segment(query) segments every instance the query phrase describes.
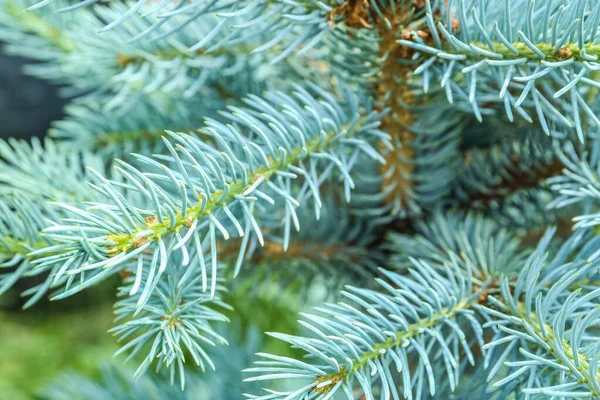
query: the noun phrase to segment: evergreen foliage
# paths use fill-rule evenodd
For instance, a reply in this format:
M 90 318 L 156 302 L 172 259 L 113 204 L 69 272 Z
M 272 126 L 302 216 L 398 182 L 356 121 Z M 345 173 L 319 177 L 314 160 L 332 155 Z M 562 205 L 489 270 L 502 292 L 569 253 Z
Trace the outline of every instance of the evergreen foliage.
M 58 301 L 107 280 L 119 283 L 114 333 L 136 369 L 107 366 L 99 383 L 75 374 L 66 375 L 41 394 L 48 399 L 86 398 L 337 399 L 547 399 L 600 398 L 600 219 L 597 207 L 600 199 L 600 102 L 600 2 L 585 0 L 209 0 L 143 0 L 118 2 L 50 0 L 0 0 L 0 34 L 5 52 L 32 59 L 24 72 L 59 84 L 70 102 L 42 142 L 0 141 L 0 295 L 24 278 L 39 277 L 23 294 L 28 308 L 45 296 Z M 300 311 L 301 320 L 284 334 L 272 331 Z M 259 340 L 239 332 L 265 330 L 272 339 Z

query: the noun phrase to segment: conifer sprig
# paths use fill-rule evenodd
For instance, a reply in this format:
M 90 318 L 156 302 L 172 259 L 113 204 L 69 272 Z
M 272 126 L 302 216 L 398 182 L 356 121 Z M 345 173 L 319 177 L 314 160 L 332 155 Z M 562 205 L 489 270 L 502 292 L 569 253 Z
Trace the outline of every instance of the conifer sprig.
M 549 180 L 550 187 L 556 192 L 556 197 L 549 206 L 553 208 L 563 208 L 575 203 L 586 202 L 590 202 L 595 203 L 600 197 L 600 183 L 597 172 L 600 160 L 600 147 L 597 140 L 593 140 L 590 145 L 590 148 L 583 150 L 578 150 L 571 144 L 567 144 L 562 148 L 559 149 L 558 154 L 564 166 L 562 174 Z M 593 226 L 593 214 L 586 218 Z M 590 225 L 584 222 L 577 226 L 585 227 Z
M 27 255 L 33 250 L 49 246 L 50 242 L 40 236 L 40 231 L 47 226 L 46 219 L 59 217 L 51 209 L 18 193 L 3 193 L 0 203 L 0 271 L 0 294 L 7 292 L 16 282 L 28 273 L 32 272 L 31 260 Z M 41 291 L 41 297 L 45 291 Z
M 127 5 L 120 3 L 112 3 L 108 6 L 80 10 L 75 14 L 56 13 L 55 7 L 49 5 L 49 10 L 31 11 L 23 10 L 22 4 L 13 0 L 3 0 L 0 4 L 0 31 L 8 44 L 5 48 L 7 52 L 43 61 L 26 67 L 27 72 L 37 77 L 68 85 L 64 90 L 67 95 L 86 95 L 95 101 L 104 100 L 103 108 L 115 112 L 124 109 L 131 109 L 136 102 L 133 97 L 146 102 L 148 97 L 165 97 L 189 99 L 196 95 L 211 99 L 206 106 L 226 97 L 237 99 L 249 93 L 259 93 L 269 87 L 269 82 L 275 82 L 280 70 L 266 66 L 269 54 L 250 54 L 252 48 L 244 48 L 245 43 L 225 48 L 213 48 L 206 46 L 192 49 L 198 35 L 209 34 L 203 31 L 219 24 L 213 15 L 206 15 L 200 28 L 162 19 L 157 27 L 152 30 L 156 33 L 177 30 L 177 34 L 170 37 L 168 41 L 146 40 L 134 44 L 126 42 L 124 33 L 111 31 L 98 36 L 95 30 L 100 30 L 105 22 L 125 12 Z M 123 30 L 131 35 L 143 34 L 153 26 L 147 19 L 124 21 Z M 221 79 L 227 75 L 236 76 L 226 88 Z M 214 39 L 226 37 L 224 32 Z M 257 79 L 261 75 L 271 79 Z M 287 73 L 292 73 L 293 69 L 288 67 Z
M 383 271 L 387 280 L 378 280 L 384 289 L 376 291 L 349 287 L 342 294 L 351 301 L 317 308 L 319 315 L 307 314 L 301 323 L 310 333 L 308 337 L 271 334 L 305 351 L 309 357 L 303 361 L 267 354 L 258 354 L 266 361 L 257 361 L 258 367 L 246 370 L 255 375 L 247 380 L 301 380 L 297 387 L 288 391 L 248 397 L 259 399 L 301 399 L 310 396 L 316 399 L 330 399 L 338 392 L 343 398 L 354 399 L 357 394 L 373 400 L 377 392 L 385 398 L 421 398 L 427 389 L 432 397 L 448 387 L 446 396 L 455 391 L 465 361 L 486 372 L 495 389 L 508 384 L 507 399 L 516 384 L 524 394 L 558 396 L 574 398 L 598 396 L 599 374 L 597 370 L 599 339 L 594 334 L 600 320 L 597 312 L 600 299 L 600 289 L 574 290 L 571 285 L 582 277 L 596 275 L 597 264 L 587 262 L 585 251 L 577 254 L 578 238 L 567 241 L 551 260 L 546 254 L 553 232 L 549 231 L 542 239 L 538 247 L 519 270 L 493 271 L 451 252 L 437 269 L 425 262 L 410 258 L 411 267 L 405 275 Z M 459 225 L 453 234 L 467 238 Z M 473 354 L 474 345 L 482 354 Z M 500 370 L 504 363 L 509 371 Z M 492 339 L 486 332 L 492 329 Z
M 421 65 L 414 71 L 422 76 L 426 88 L 433 79 L 439 79 L 451 102 L 454 97 L 453 92 L 458 88 L 466 92 L 474 113 L 481 119 L 479 91 L 483 88 L 495 88 L 504 104 L 507 116 L 512 122 L 514 109 L 522 115 L 535 114 L 543 130 L 549 135 L 555 130 L 574 128 L 580 140 L 584 140 L 584 125 L 600 126 L 600 121 L 592 109 L 586 93 L 599 89 L 595 77 L 600 49 L 596 43 L 600 16 L 600 5 L 583 0 L 566 2 L 562 1 L 529 2 L 524 10 L 524 2 L 505 0 L 501 4 L 488 2 L 476 5 L 467 0 L 458 0 L 454 5 L 440 8 L 442 12 L 437 21 L 430 7 L 425 17 L 429 29 L 423 38 L 414 32 L 409 39 L 402 39 L 398 43 L 415 51 L 415 58 Z
M 384 291 L 373 291 L 349 287 L 342 293 L 351 303 L 344 302 L 319 308 L 320 315 L 306 314 L 302 325 L 315 334 L 310 339 L 274 333 L 270 334 L 305 351 L 311 361 L 307 362 L 260 354 L 266 360 L 258 362 L 261 366 L 246 370 L 259 375 L 247 380 L 305 380 L 300 389 L 280 394 L 279 398 L 301 399 L 312 394 L 317 398 L 330 398 L 337 392 L 344 393 L 346 398 L 353 399 L 357 389 L 369 399 L 373 398 L 373 386 L 380 386 L 385 396 L 410 398 L 412 392 L 428 391 L 432 396 L 436 393 L 436 379 L 442 374 L 453 388 L 459 378 L 459 366 L 463 357 L 453 343 L 460 343 L 471 363 L 473 358 L 465 337 L 475 337 L 481 341 L 482 328 L 467 312 L 481 292 L 463 279 L 454 280 L 451 271 L 447 278 L 426 265 L 416 262 L 410 278 L 391 273 L 384 273 L 389 280 L 379 280 Z M 419 367 L 412 369 L 408 362 L 415 357 Z M 393 379 L 391 368 L 401 373 L 401 378 Z M 468 327 L 459 327 L 463 321 Z M 273 398 L 266 395 L 258 398 Z
M 212 298 L 203 290 L 202 277 L 197 258 L 184 268 L 179 268 L 175 262 L 168 265 L 164 275 L 158 275 L 155 270 L 145 271 L 140 268 L 125 270 L 125 283 L 120 289 L 121 300 L 117 302 L 115 310 L 116 320 L 120 324 L 110 330 L 120 341 L 127 341 L 114 355 L 129 352 L 128 361 L 141 353 L 147 351 L 134 376 L 139 377 L 156 361 L 158 370 L 164 367 L 168 369 L 172 385 L 177 375 L 182 391 L 185 387 L 186 375 L 184 364 L 191 359 L 204 372 L 207 368 L 216 369 L 205 347 L 227 344 L 227 340 L 215 329 L 215 324 L 230 321 L 222 312 L 231 308 L 217 298 Z M 142 274 L 147 275 L 143 280 L 149 283 L 142 290 L 138 292 Z M 218 286 L 217 291 L 223 291 L 224 287 Z
M 295 207 L 312 198 L 317 217 L 321 206 L 320 185 L 326 180 L 338 175 L 348 200 L 354 184 L 349 173 L 360 154 L 364 153 L 375 159 L 382 159 L 369 142 L 373 140 L 386 140 L 386 135 L 378 130 L 378 113 L 369 110 L 369 104 L 360 104 L 358 98 L 346 91 L 344 104 L 331 95 L 317 89 L 320 100 L 299 87 L 291 97 L 282 93 L 268 94 L 264 100 L 257 97 L 248 98 L 249 109 L 232 108 L 225 115 L 234 124 L 228 126 L 209 118 L 202 132 L 212 138 L 214 145 L 184 134 L 170 134 L 172 141 L 164 140 L 170 155 L 153 158 L 138 155 L 137 159 L 144 167 L 145 173 L 122 161 L 118 167 L 124 182 L 109 181 L 99 175 L 93 187 L 109 202 L 105 204 L 92 204 L 86 209 L 58 203 L 71 216 L 62 224 L 49 228 L 45 234 L 60 244 L 37 252 L 39 264 L 62 265 L 70 277 L 78 275 L 87 287 L 87 273 L 93 273 L 95 279 L 128 263 L 142 259 L 144 253 L 149 251 L 157 255 L 148 268 L 153 269 L 159 264 L 158 275 L 163 274 L 172 252 L 182 253 L 182 265 L 188 264 L 193 248 L 199 257 L 204 277 L 206 273 L 205 251 L 209 253 L 213 280 L 210 285 L 212 294 L 216 290 L 217 246 L 217 231 L 226 240 L 233 236 L 245 237 L 240 250 L 244 253 L 249 235 L 254 234 L 262 245 L 262 233 L 253 210 L 255 201 L 273 203 L 279 198 L 285 208 L 283 223 L 283 248 L 288 248 L 290 228 L 300 229 Z M 141 202 L 133 202 L 119 192 L 120 187 L 139 196 Z M 78 291 L 76 287 L 58 296 L 63 297 Z M 298 176 L 303 176 L 299 188 L 295 183 Z M 86 237 L 83 241 L 78 238 L 82 234 Z
M 47 271 L 43 269 L 36 269 L 33 264 L 38 257 L 31 253 L 55 244 L 52 240 L 41 233 L 44 229 L 58 222 L 64 215 L 61 211 L 47 204 L 51 200 L 60 200 L 66 203 L 77 203 L 84 200 L 93 200 L 96 194 L 83 182 L 88 178 L 84 165 L 94 166 L 100 170 L 104 169 L 101 159 L 89 153 L 66 150 L 48 138 L 43 149 L 40 142 L 35 137 L 30 144 L 23 141 L 11 140 L 7 142 L 0 141 L 0 268 L 7 271 L 0 276 L 0 293 L 4 293 L 25 276 L 35 276 Z M 55 269 L 46 280 L 24 292 L 23 296 L 31 296 L 23 307 L 31 306 L 47 293 L 48 288 L 61 276 L 54 276 Z

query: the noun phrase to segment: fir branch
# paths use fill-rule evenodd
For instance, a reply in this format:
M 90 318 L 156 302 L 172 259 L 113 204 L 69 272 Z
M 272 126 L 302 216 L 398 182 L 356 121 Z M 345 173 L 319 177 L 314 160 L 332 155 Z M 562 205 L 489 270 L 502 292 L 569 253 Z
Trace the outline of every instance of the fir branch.
M 142 230 L 149 232 L 143 238 L 143 243 L 155 241 L 168 234 L 177 232 L 184 226 L 190 227 L 196 221 L 213 214 L 221 204 L 226 204 L 234 200 L 237 196 L 241 196 L 253 188 L 257 182 L 270 181 L 277 173 L 299 164 L 301 160 L 327 150 L 336 136 L 336 132 L 331 131 L 322 136 L 317 136 L 307 142 L 305 146 L 295 148 L 286 155 L 277 157 L 266 164 L 248 172 L 244 178 L 231 182 L 226 195 L 221 191 L 214 192 L 205 202 L 200 197 L 197 204 L 191 205 L 184 210 L 172 221 L 168 219 L 159 221 L 157 215 L 150 215 L 146 220 L 148 229 L 141 227 L 133 233 L 119 234 L 107 237 L 109 241 L 114 242 L 114 246 L 108 247 L 108 255 L 111 256 L 128 251 L 139 246 L 140 236 L 136 233 Z M 343 133 L 350 127 L 350 123 L 340 128 Z M 363 121 L 359 120 L 355 125 L 359 127 L 363 126 Z M 350 131 L 348 136 L 353 137 L 354 132 Z
M 82 95 L 106 101 L 102 108 L 107 110 L 130 109 L 135 102 L 130 96 L 142 97 L 159 94 L 174 98 L 201 96 L 218 101 L 223 93 L 221 79 L 228 74 L 237 76 L 226 89 L 236 99 L 248 93 L 259 93 L 277 81 L 277 76 L 283 67 L 276 71 L 273 67 L 268 79 L 258 79 L 267 68 L 268 54 L 250 54 L 251 48 L 243 49 L 244 43 L 223 47 L 200 46 L 203 49 L 192 49 L 198 33 L 203 32 L 208 36 L 212 28 L 219 25 L 218 18 L 213 15 L 206 15 L 200 28 L 162 19 L 153 30 L 154 23 L 148 20 L 124 21 L 122 28 L 134 35 L 153 31 L 158 34 L 174 30 L 178 32 L 167 41 L 146 41 L 134 44 L 123 41 L 123 35 L 117 32 L 104 32 L 100 43 L 97 34 L 89 30 L 100 30 L 106 20 L 111 19 L 128 9 L 125 4 L 113 3 L 108 7 L 80 10 L 76 19 L 68 15 L 43 12 L 43 17 L 36 15 L 37 11 L 14 11 L 14 2 L 4 0 L 2 6 L 11 7 L 12 13 L 4 15 L 0 20 L 0 30 L 8 43 L 6 51 L 45 62 L 40 64 L 28 65 L 26 71 L 35 76 L 71 86 L 65 93 L 69 95 Z M 55 42 L 46 38 L 48 32 L 60 32 L 60 38 L 67 38 L 72 45 L 65 49 Z M 216 35 L 215 40 L 227 37 L 225 33 Z M 293 68 L 286 68 L 285 73 L 292 73 Z M 33 13 L 35 24 L 29 20 Z M 27 23 L 37 27 L 29 29 Z
M 164 366 L 170 369 L 171 385 L 175 374 L 179 375 L 181 390 L 185 387 L 185 373 L 184 364 L 190 356 L 196 365 L 205 371 L 207 365 L 214 369 L 214 364 L 204 348 L 207 344 L 211 346 L 227 344 L 225 338 L 215 331 L 211 325 L 220 322 L 228 322 L 228 318 L 219 311 L 229 307 L 217 298 L 212 298 L 203 291 L 199 264 L 196 260 L 184 268 L 176 268 L 173 263 L 167 267 L 165 275 L 156 275 L 156 271 L 131 270 L 131 275 L 125 279 L 125 284 L 119 291 L 122 298 L 116 305 L 117 321 L 122 323 L 110 331 L 119 337 L 119 341 L 128 340 L 115 355 L 128 351 L 130 354 L 128 360 L 140 353 L 147 345 L 151 345 L 148 353 L 136 371 L 134 377 L 142 376 L 153 362 L 157 361 L 159 368 Z M 147 274 L 145 281 L 148 282 L 143 291 L 134 294 L 141 281 L 139 274 Z M 223 287 L 219 286 L 217 290 L 222 291 Z
M 30 144 L 23 141 L 12 140 L 8 142 L 0 141 L 0 193 L 2 197 L 0 201 L 0 267 L 9 271 L 0 275 L 0 294 L 5 292 L 20 279 L 26 276 L 38 275 L 48 271 L 36 269 L 34 263 L 40 258 L 34 254 L 55 244 L 51 239 L 41 233 L 44 229 L 57 223 L 65 214 L 47 204 L 50 199 L 61 200 L 66 203 L 70 203 L 94 199 L 96 194 L 84 183 L 89 178 L 83 166 L 85 164 L 104 170 L 100 159 L 92 154 L 66 150 L 48 138 L 43 149 L 38 139 L 34 138 Z M 46 293 L 50 285 L 57 277 L 52 275 L 59 270 L 53 270 L 44 282 L 27 290 L 24 294 L 32 297 L 25 303 L 24 308 L 30 307 Z M 50 257 L 58 254 L 51 251 L 46 255 Z
M 412 324 L 408 325 L 405 331 L 396 333 L 396 336 L 388 339 L 384 342 L 373 345 L 373 349 L 362 354 L 359 360 L 351 360 L 352 368 L 347 370 L 343 366 L 338 373 L 333 373 L 323 376 L 318 376 L 315 380 L 318 384 L 314 391 L 324 394 L 328 394 L 339 382 L 343 382 L 348 380 L 359 372 L 367 369 L 371 364 L 376 362 L 386 353 L 390 351 L 394 351 L 402 347 L 406 347 L 406 344 L 412 340 L 417 340 L 423 333 L 439 327 L 446 320 L 455 318 L 458 313 L 468 309 L 468 298 L 463 298 L 451 308 L 443 308 L 437 312 Z
M 280 394 L 279 398 L 300 399 L 312 394 L 317 398 L 329 398 L 337 392 L 344 392 L 346 398 L 354 398 L 355 388 L 363 392 L 367 399 L 373 398 L 373 386 L 378 381 L 385 396 L 399 397 L 398 389 L 391 373 L 392 364 L 402 373 L 402 391 L 405 398 L 411 397 L 411 392 L 426 390 L 433 396 L 436 392 L 436 379 L 446 379 L 453 388 L 458 379 L 461 355 L 452 342 L 460 343 L 472 364 L 473 358 L 465 338 L 466 331 L 481 340 L 482 330 L 478 323 L 466 316 L 467 312 L 478 299 L 480 291 L 472 287 L 470 281 L 454 281 L 451 276 L 443 277 L 426 264 L 415 261 L 410 277 L 403 277 L 393 273 L 383 272 L 390 281 L 378 280 L 384 289 L 380 292 L 348 287 L 342 294 L 358 306 L 352 306 L 345 303 L 319 308 L 321 315 L 304 315 L 308 321 L 301 323 L 315 334 L 311 339 L 278 334 L 272 335 L 306 351 L 319 364 L 287 359 L 266 354 L 259 355 L 269 361 L 260 362 L 262 366 L 245 370 L 259 375 L 248 380 L 300 379 L 309 382 L 298 389 Z M 417 368 L 409 368 L 408 357 L 415 357 L 418 361 Z M 458 326 L 463 318 L 467 326 L 474 325 L 470 328 Z M 432 350 L 434 344 L 439 346 L 439 352 Z M 270 398 L 266 395 L 251 398 Z
M 401 374 L 404 398 L 419 397 L 428 384 L 432 397 L 442 385 L 435 382 L 441 378 L 453 393 L 458 379 L 460 359 L 465 356 L 472 364 L 481 365 L 488 371 L 488 381 L 496 377 L 508 354 L 515 360 L 505 363 L 510 368 L 520 367 L 516 372 L 509 371 L 495 381 L 494 386 L 498 387 L 518 381 L 525 393 L 559 395 L 559 384 L 566 382 L 564 396 L 587 397 L 597 396 L 598 376 L 594 365 L 586 363 L 592 357 L 597 360 L 598 338 L 583 333 L 597 326 L 597 311 L 600 292 L 593 289 L 585 293 L 569 291 L 568 286 L 576 279 L 593 271 L 594 267 L 584 261 L 585 254 L 576 255 L 573 263 L 567 261 L 577 248 L 579 237 L 568 241 L 550 262 L 543 256 L 551 239 L 552 231 L 541 240 L 536 252 L 531 255 L 522 271 L 501 271 L 501 279 L 488 274 L 483 263 L 472 265 L 484 274 L 484 281 L 475 278 L 469 262 L 465 263 L 466 271 L 459 267 L 456 257 L 449 253 L 439 274 L 425 262 L 411 259 L 412 267 L 406 276 L 384 271 L 390 283 L 380 280 L 384 289 L 379 291 L 351 288 L 342 293 L 356 305 L 342 303 L 319 308 L 321 315 L 306 315 L 302 324 L 313 333 L 308 338 L 278 334 L 273 335 L 311 354 L 310 363 L 266 354 L 259 355 L 268 360 L 259 362 L 261 366 L 247 370 L 258 375 L 248 380 L 299 379 L 305 381 L 298 389 L 250 398 L 303 398 L 308 395 L 321 399 L 330 398 L 337 392 L 352 400 L 359 389 L 368 400 L 374 398 L 375 383 L 384 397 L 400 398 L 391 370 L 394 363 Z M 483 360 L 476 359 L 463 333 L 470 326 L 469 337 L 481 347 Z M 407 362 L 408 352 L 413 354 L 419 363 L 412 369 Z M 556 373 L 569 370 L 573 375 L 555 380 Z M 483 332 L 491 327 L 495 335 L 490 340 Z M 500 355 L 495 349 L 500 346 L 505 350 Z M 567 310 L 559 307 L 566 302 Z M 575 323 L 570 332 L 565 329 Z
M 238 1 L 228 0 L 217 2 L 192 1 L 189 5 L 168 0 L 154 6 L 139 2 L 132 6 L 126 5 L 119 7 L 117 12 L 105 16 L 99 31 L 106 32 L 118 28 L 130 35 L 132 43 L 149 38 L 156 40 L 177 34 L 193 21 L 210 16 L 218 16 L 218 21 L 202 38 L 196 38 L 194 49 L 207 45 L 211 47 L 226 48 L 239 43 L 245 29 L 256 26 L 256 22 L 266 11 L 270 14 L 269 23 L 253 36 L 262 36 L 276 32 L 287 25 L 288 27 L 259 48 L 264 49 L 272 48 L 286 38 L 292 31 L 299 36 L 285 52 L 289 54 L 296 45 L 303 44 L 310 47 L 316 45 L 321 37 L 331 30 L 324 18 L 332 8 L 324 3 L 318 3 L 311 0 L 305 1 L 287 2 L 278 0 L 261 3 L 249 0 Z M 60 8 L 55 0 L 40 2 L 29 7 L 29 10 L 35 10 L 49 5 L 53 6 L 60 12 L 79 9 L 97 1 L 75 4 Z M 137 14 L 143 19 L 149 20 L 147 28 L 132 34 L 126 27 L 131 22 L 130 17 Z M 106 7 L 95 7 L 101 15 Z M 154 22 L 150 20 L 152 16 L 157 17 Z
M 414 34 L 410 40 L 401 39 L 399 43 L 417 52 L 415 57 L 421 65 L 420 70 L 430 78 L 437 75 L 451 102 L 456 84 L 461 85 L 469 95 L 469 100 L 476 115 L 480 118 L 478 92 L 482 87 L 497 88 L 504 103 L 508 119 L 513 120 L 513 109 L 526 116 L 523 104 L 535 112 L 544 131 L 550 135 L 553 125 L 566 129 L 574 127 L 580 140 L 584 141 L 583 117 L 592 125 L 599 126 L 600 122 L 583 96 L 587 90 L 596 85 L 588 77 L 596 68 L 598 49 L 595 42 L 599 24 L 600 8 L 585 1 L 530 3 L 524 11 L 520 2 L 504 1 L 502 8 L 490 3 L 472 8 L 468 13 L 466 0 L 460 0 L 455 11 L 450 7 L 442 8 L 441 21 L 436 23 L 431 12 L 425 18 L 431 34 L 427 41 Z M 451 21 L 455 13 L 460 27 L 454 27 Z M 534 29 L 533 20 L 541 21 Z M 425 85 L 429 85 L 429 79 L 425 79 Z
M 600 165 L 600 148 L 598 140 L 594 140 L 591 144 L 589 150 L 577 151 L 574 145 L 568 143 L 562 148 L 558 150 L 558 156 L 564 165 L 564 169 L 562 175 L 553 178 L 549 180 L 549 184 L 552 190 L 556 192 L 557 196 L 549 206 L 551 208 L 562 208 L 574 204 L 586 201 L 596 202 L 600 197 L 600 181 L 598 178 L 598 169 Z M 591 222 L 593 227 L 593 216 L 590 218 L 582 218 L 580 223 L 575 227 L 584 227 L 589 226 L 586 222 Z
M 125 182 L 111 182 L 99 176 L 99 185 L 94 186 L 109 202 L 86 210 L 65 205 L 60 205 L 75 218 L 77 225 L 67 224 L 50 228 L 46 234 L 62 244 L 37 253 L 61 251 L 61 256 L 48 257 L 48 265 L 66 265 L 69 276 L 84 275 L 88 270 L 107 274 L 130 260 L 142 257 L 145 250 L 159 255 L 148 268 L 153 269 L 160 262 L 162 274 L 172 251 L 182 252 L 185 265 L 189 260 L 189 249 L 195 249 L 202 261 L 206 250 L 211 253 L 213 276 L 216 280 L 217 230 L 227 240 L 232 230 L 247 240 L 253 230 L 261 244 L 263 239 L 252 209 L 257 198 L 273 203 L 273 197 L 281 199 L 285 209 L 283 244 L 288 248 L 290 227 L 300 225 L 295 210 L 299 203 L 312 197 L 317 214 L 321 204 L 319 189 L 321 182 L 329 177 L 334 167 L 341 169 L 341 178 L 348 197 L 353 186 L 349 171 L 354 164 L 356 156 L 363 152 L 376 159 L 381 159 L 368 142 L 371 138 L 384 139 L 386 135 L 377 130 L 379 115 L 361 106 L 357 98 L 346 92 L 346 101 L 342 102 L 323 92 L 319 93 L 329 102 L 319 102 L 303 89 L 298 88 L 293 98 L 280 94 L 267 94 L 266 101 L 255 97 L 248 99 L 249 109 L 232 108 L 233 113 L 225 115 L 237 123 L 232 127 L 209 119 L 203 133 L 212 137 L 216 147 L 186 135 L 171 135 L 176 145 L 164 140 L 172 156 L 154 160 L 138 155 L 139 160 L 157 172 L 142 173 L 130 165 L 122 163 L 120 169 Z M 140 202 L 131 202 L 118 193 L 117 188 L 121 186 L 145 199 Z M 305 179 L 298 193 L 290 186 L 300 173 Z M 82 225 L 90 235 L 84 241 L 68 239 L 80 235 Z M 176 197 L 166 194 L 172 187 L 179 188 L 180 195 Z M 61 297 L 76 292 L 76 288 L 63 293 Z M 213 294 L 216 288 L 214 279 L 210 289 Z M 278 116 L 274 106 L 284 110 Z M 188 231 L 182 238 L 179 231 L 183 229 Z M 202 167 L 195 157 L 204 162 Z M 38 263 L 47 263 L 43 257 Z
M 592 363 L 597 363 L 600 344 L 597 336 L 585 337 L 586 329 L 592 336 L 599 319 L 597 310 L 600 293 L 597 288 L 584 293 L 580 288 L 570 292 L 568 286 L 593 267 L 588 263 L 580 259 L 571 264 L 557 265 L 541 279 L 537 280 L 544 267 L 543 258 L 540 246 L 522 271 L 514 287 L 514 293 L 507 290 L 509 278 L 504 278 L 502 296 L 495 302 L 495 306 L 482 308 L 482 312 L 487 313 L 495 326 L 495 336 L 487 346 L 491 349 L 499 346 L 510 349 L 518 346 L 522 362 L 506 362 L 512 369 L 519 367 L 517 371 L 496 382 L 493 386 L 501 386 L 515 379 L 525 380 L 524 374 L 529 374 L 529 380 L 522 392 L 529 394 L 559 395 L 567 397 L 598 397 L 600 393 L 600 374 Z M 570 372 L 557 382 L 552 376 L 566 371 Z M 499 369 L 492 367 L 487 381 L 492 379 Z M 530 377 L 543 377 L 539 383 Z M 500 321 L 509 322 L 502 327 Z M 588 364 L 590 358 L 595 361 Z
M 16 282 L 32 271 L 31 258 L 27 255 L 32 251 L 46 247 L 51 243 L 39 235 L 42 229 L 47 226 L 46 218 L 56 218 L 55 213 L 41 202 L 32 199 L 17 192 L 18 193 L 4 193 L 0 202 L 0 269 L 2 273 L 0 277 L 0 294 L 7 292 Z

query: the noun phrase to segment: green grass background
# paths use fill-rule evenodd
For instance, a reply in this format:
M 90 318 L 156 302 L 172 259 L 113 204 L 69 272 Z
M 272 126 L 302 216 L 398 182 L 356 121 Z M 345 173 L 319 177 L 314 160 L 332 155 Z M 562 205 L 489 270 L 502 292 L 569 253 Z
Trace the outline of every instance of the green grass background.
M 44 301 L 27 310 L 20 310 L 20 302 L 12 292 L 0 299 L 0 399 L 21 400 L 37 399 L 36 394 L 53 379 L 66 370 L 75 370 L 92 377 L 98 373 L 97 368 L 100 361 L 112 358 L 112 354 L 118 349 L 116 339 L 106 331 L 111 328 L 113 323 L 112 305 L 113 291 L 105 287 L 98 287 L 91 291 L 63 302 L 52 302 Z

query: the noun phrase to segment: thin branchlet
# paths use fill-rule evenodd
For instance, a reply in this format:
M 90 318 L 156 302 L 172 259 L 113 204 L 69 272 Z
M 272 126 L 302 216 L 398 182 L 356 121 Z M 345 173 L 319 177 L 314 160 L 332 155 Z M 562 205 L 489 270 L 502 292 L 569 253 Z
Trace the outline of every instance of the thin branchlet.
M 317 376 L 314 381 L 320 384 L 313 389 L 322 394 L 328 394 L 339 382 L 343 382 L 355 376 L 358 372 L 369 368 L 369 364 L 381 357 L 385 356 L 387 352 L 406 346 L 411 340 L 416 338 L 421 335 L 429 334 L 428 330 L 435 328 L 443 324 L 445 320 L 456 318 L 457 311 L 470 309 L 470 297 L 465 297 L 451 307 L 447 307 L 433 314 L 429 317 L 424 318 L 415 323 L 409 325 L 405 330 L 397 332 L 394 337 L 388 339 L 384 342 L 374 344 L 372 350 L 362 353 L 359 359 L 351 360 L 352 368 L 341 367 L 340 371 L 321 376 Z M 330 383 L 323 385 L 326 382 Z
M 198 203 L 187 208 L 184 215 L 179 211 L 174 222 L 167 218 L 159 222 L 155 215 L 148 217 L 146 226 L 140 227 L 133 233 L 110 235 L 106 239 L 116 244 L 108 248 L 108 256 L 114 256 L 138 247 L 148 242 L 155 241 L 170 233 L 176 233 L 183 227 L 190 227 L 194 221 L 209 215 L 238 196 L 243 194 L 259 181 L 268 181 L 279 171 L 285 170 L 313 154 L 327 150 L 336 134 L 331 132 L 323 136 L 317 136 L 306 143 L 305 147 L 292 149 L 283 160 L 283 156 L 270 161 L 269 165 L 259 167 L 253 171 L 249 171 L 246 184 L 240 179 L 229 184 L 229 190 L 227 195 L 223 198 L 223 192 L 219 190 L 213 193 L 205 205 L 200 197 Z M 136 234 L 149 229 L 153 232 L 143 236 Z M 355 126 L 355 132 L 362 124 L 361 120 Z M 348 132 L 349 137 L 353 137 L 353 132 Z M 346 130 L 349 124 L 341 130 Z

